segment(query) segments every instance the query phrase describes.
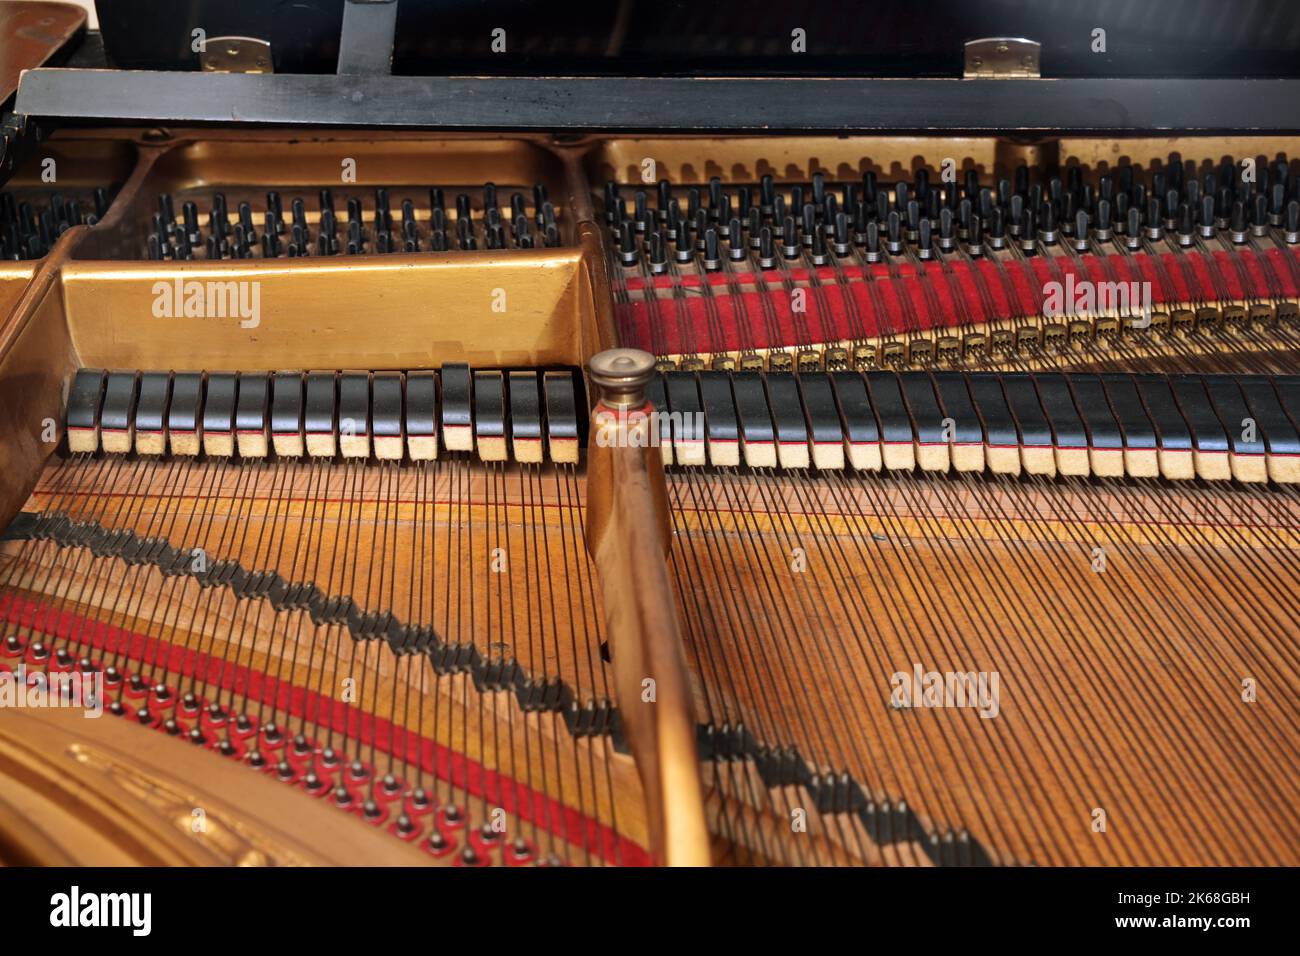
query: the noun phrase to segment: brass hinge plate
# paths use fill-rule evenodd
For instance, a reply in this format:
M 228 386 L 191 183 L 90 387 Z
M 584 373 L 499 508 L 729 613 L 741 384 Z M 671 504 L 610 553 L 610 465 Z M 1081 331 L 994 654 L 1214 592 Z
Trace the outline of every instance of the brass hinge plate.
M 274 73 L 271 45 L 266 41 L 255 38 L 236 36 L 208 38 L 200 55 L 201 70 L 205 72 L 258 73 Z
M 964 78 L 996 79 L 1013 78 L 1040 78 L 1040 56 L 1041 46 L 1038 42 L 1022 38 L 1001 37 L 970 40 L 965 45 Z

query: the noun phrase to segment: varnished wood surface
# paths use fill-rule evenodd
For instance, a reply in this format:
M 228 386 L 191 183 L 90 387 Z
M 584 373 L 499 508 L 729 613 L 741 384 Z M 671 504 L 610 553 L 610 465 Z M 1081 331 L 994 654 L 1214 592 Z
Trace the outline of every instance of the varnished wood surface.
M 350 815 L 339 813 L 320 801 L 308 799 L 262 775 L 171 738 L 130 726 L 127 720 L 105 715 L 95 719 L 71 709 L 9 709 L 0 723 L 0 863 L 11 865 L 169 866 L 448 865 L 451 859 L 437 859 Z

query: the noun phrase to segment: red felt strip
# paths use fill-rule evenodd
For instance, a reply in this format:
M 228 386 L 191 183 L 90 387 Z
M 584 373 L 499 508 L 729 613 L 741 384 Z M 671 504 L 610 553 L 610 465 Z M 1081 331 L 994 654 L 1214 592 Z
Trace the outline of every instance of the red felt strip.
M 1275 248 L 1262 252 L 1167 253 L 1129 257 L 1034 258 L 1027 263 L 951 262 L 946 272 L 938 266 L 869 267 L 873 282 L 866 282 L 864 267 L 815 269 L 825 294 L 806 293 L 798 324 L 814 337 L 811 343 L 799 342 L 789 293 L 776 273 L 694 274 L 685 276 L 627 277 L 622 287 L 632 296 L 619 305 L 619 322 L 626 344 L 665 354 L 690 352 L 735 352 L 745 348 L 762 349 L 936 329 L 1042 313 L 1046 282 L 1149 282 L 1152 304 L 1300 296 L 1300 264 L 1296 250 Z M 808 282 L 810 270 L 798 267 L 785 273 L 797 283 Z M 776 320 L 774 331 L 761 306 L 765 297 Z M 658 299 L 654 306 L 643 298 L 651 289 Z M 727 290 L 728 282 L 742 290 L 736 295 Z
M 198 678 L 206 683 L 307 719 L 343 733 L 385 754 L 393 753 L 422 767 L 474 796 L 480 796 L 578 847 L 586 846 L 608 863 L 645 866 L 652 862 L 647 851 L 600 822 L 515 779 L 381 717 L 370 715 L 354 706 L 258 671 L 166 641 L 14 595 L 0 595 L 0 620 L 48 635 L 77 641 L 107 654 L 122 654 L 135 663 L 164 666 L 167 673 Z

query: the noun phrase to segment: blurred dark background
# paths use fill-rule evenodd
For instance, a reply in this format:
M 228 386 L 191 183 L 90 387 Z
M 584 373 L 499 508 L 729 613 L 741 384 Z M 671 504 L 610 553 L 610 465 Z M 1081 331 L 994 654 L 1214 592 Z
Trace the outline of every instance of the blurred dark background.
M 963 42 L 987 36 L 1021 36 L 1041 42 L 1043 76 L 1192 76 L 1211 77 L 1300 76 L 1300 2 L 1293 0 L 871 0 L 605 0 L 400 0 L 393 72 L 408 75 L 723 75 L 952 76 L 961 74 Z M 199 69 L 198 56 L 191 48 L 192 30 L 202 28 L 209 38 L 231 34 L 269 40 L 278 72 L 334 73 L 345 0 L 96 0 L 105 57 L 114 66 L 136 69 Z M 507 53 L 492 53 L 493 29 L 505 29 Z M 806 31 L 806 53 L 791 52 L 793 30 Z M 1106 53 L 1092 52 L 1094 28 L 1106 30 Z

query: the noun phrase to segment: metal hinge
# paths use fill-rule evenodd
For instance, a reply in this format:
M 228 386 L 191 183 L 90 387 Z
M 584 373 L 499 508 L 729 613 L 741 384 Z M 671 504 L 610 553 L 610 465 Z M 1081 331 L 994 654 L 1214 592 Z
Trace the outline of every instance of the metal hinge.
M 203 72 L 258 73 L 269 74 L 274 72 L 271 44 L 261 39 L 239 36 L 224 36 L 207 39 L 200 55 L 200 64 Z
M 965 45 L 964 78 L 998 79 L 1015 78 L 1040 78 L 1040 43 L 1028 39 L 1003 37 L 999 38 L 985 38 L 967 41 Z

